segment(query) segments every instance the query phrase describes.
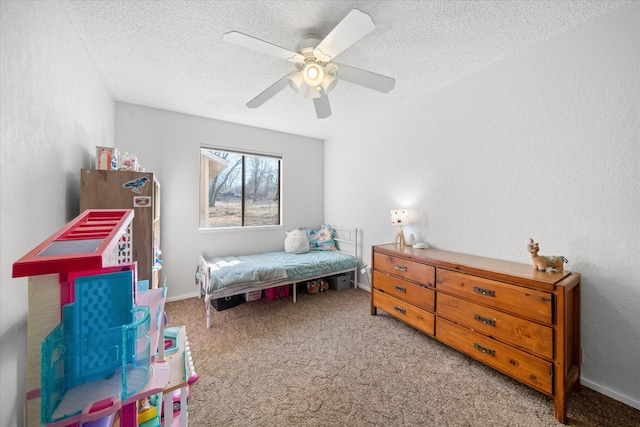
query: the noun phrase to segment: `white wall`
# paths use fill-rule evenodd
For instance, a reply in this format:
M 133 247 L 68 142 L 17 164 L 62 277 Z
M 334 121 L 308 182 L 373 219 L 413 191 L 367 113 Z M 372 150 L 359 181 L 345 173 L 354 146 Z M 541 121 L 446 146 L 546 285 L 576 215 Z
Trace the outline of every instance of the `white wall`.
M 363 228 L 364 262 L 370 263 L 370 245 L 392 242 L 395 231 L 390 224 L 389 209 L 410 208 L 417 223 L 406 228 L 406 233 L 441 249 L 529 263 L 530 259 L 525 247 L 530 236 L 540 242 L 542 254 L 567 256 L 569 269 L 582 274 L 582 345 L 584 349 L 582 383 L 640 409 L 640 266 L 639 259 L 640 213 L 640 89 L 639 2 L 635 2 L 530 50 L 445 86 L 414 102 L 378 114 L 325 141 L 325 221 Z M 349 169 L 355 158 L 357 168 Z
M 56 2 L 46 1 L 0 1 L 0 102 L 1 106 L 0 165 L 0 264 L 0 377 L 2 381 L 2 397 L 0 401 L 0 426 L 23 426 L 23 407 L 26 388 L 27 278 L 11 279 L 12 264 L 78 214 L 80 168 L 92 166 L 96 145 L 111 146 L 114 139 L 114 101 L 83 46 Z
M 157 174 L 161 187 L 161 245 L 163 265 L 161 280 L 167 279 L 168 300 L 190 297 L 199 294 L 193 280 L 199 251 L 211 256 L 228 255 L 277 250 L 283 250 L 284 231 L 304 226 L 317 228 L 322 222 L 324 211 L 323 142 L 319 140 L 129 104 L 117 102 L 115 142 L 120 151 L 133 150 L 144 168 Z M 198 231 L 199 215 L 199 149 L 201 144 L 282 155 L 282 180 L 283 226 L 266 230 Z

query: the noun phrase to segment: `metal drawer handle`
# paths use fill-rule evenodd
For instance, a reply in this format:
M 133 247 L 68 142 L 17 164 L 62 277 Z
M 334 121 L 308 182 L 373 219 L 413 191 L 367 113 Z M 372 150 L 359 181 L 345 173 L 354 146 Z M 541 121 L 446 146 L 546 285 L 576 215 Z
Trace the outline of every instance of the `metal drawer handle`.
M 394 268 L 397 270 L 404 271 L 402 272 L 407 272 L 407 267 L 405 266 L 403 266 L 396 264 Z
M 406 309 L 400 308 L 402 307 L 394 306 L 394 310 L 402 314 L 406 314 Z
M 488 296 L 495 297 L 495 291 L 481 288 L 476 286 L 474 286 L 473 291 L 482 295 Z
M 406 288 L 401 287 L 397 285 L 394 285 L 394 288 L 398 291 L 404 293 L 406 293 Z
M 480 351 L 485 354 L 496 357 L 495 356 L 495 351 L 479 344 L 474 342 L 474 348 Z
M 474 319 L 482 323 L 492 326 L 496 327 L 496 320 L 494 319 L 490 319 L 486 317 L 484 317 L 478 314 L 474 314 Z

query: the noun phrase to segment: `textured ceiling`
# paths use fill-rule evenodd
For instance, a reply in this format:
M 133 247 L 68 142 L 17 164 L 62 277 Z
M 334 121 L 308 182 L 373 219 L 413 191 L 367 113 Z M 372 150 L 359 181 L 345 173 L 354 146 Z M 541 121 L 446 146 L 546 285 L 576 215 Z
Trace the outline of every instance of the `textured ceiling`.
M 324 139 L 376 112 L 383 112 L 413 97 L 421 96 L 446 83 L 531 47 L 622 5 L 625 1 L 343 1 L 127 1 L 62 0 L 63 9 L 92 57 L 116 100 L 205 117 Z M 291 50 L 306 34 L 313 33 L 323 37 L 353 8 L 369 13 L 377 27 L 373 31 L 338 56 L 337 62 L 396 78 L 396 87 L 386 95 L 348 82 L 340 82 L 329 96 L 333 115 L 325 119 L 316 119 L 313 102 L 287 88 L 256 110 L 247 108 L 246 103 L 295 67 L 287 61 L 222 41 L 223 33 L 235 30 Z

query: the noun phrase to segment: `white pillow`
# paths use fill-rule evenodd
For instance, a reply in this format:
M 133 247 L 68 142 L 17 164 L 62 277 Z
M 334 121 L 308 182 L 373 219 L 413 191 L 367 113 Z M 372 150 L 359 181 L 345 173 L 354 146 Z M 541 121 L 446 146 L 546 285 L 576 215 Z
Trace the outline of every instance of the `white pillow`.
M 284 243 L 284 248 L 286 252 L 299 254 L 306 253 L 310 251 L 310 247 L 309 240 L 305 232 L 301 230 L 297 229 L 289 232 L 285 231 L 286 237 Z

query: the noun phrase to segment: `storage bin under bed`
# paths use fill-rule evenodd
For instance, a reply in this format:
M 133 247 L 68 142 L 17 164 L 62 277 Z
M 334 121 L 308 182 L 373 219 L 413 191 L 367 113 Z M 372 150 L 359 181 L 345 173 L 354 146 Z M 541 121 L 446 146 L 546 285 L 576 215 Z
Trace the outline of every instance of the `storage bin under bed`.
M 269 301 L 273 301 L 277 299 L 286 298 L 289 296 L 290 289 L 290 285 L 284 285 L 266 289 L 264 291 L 265 298 L 269 300 Z

